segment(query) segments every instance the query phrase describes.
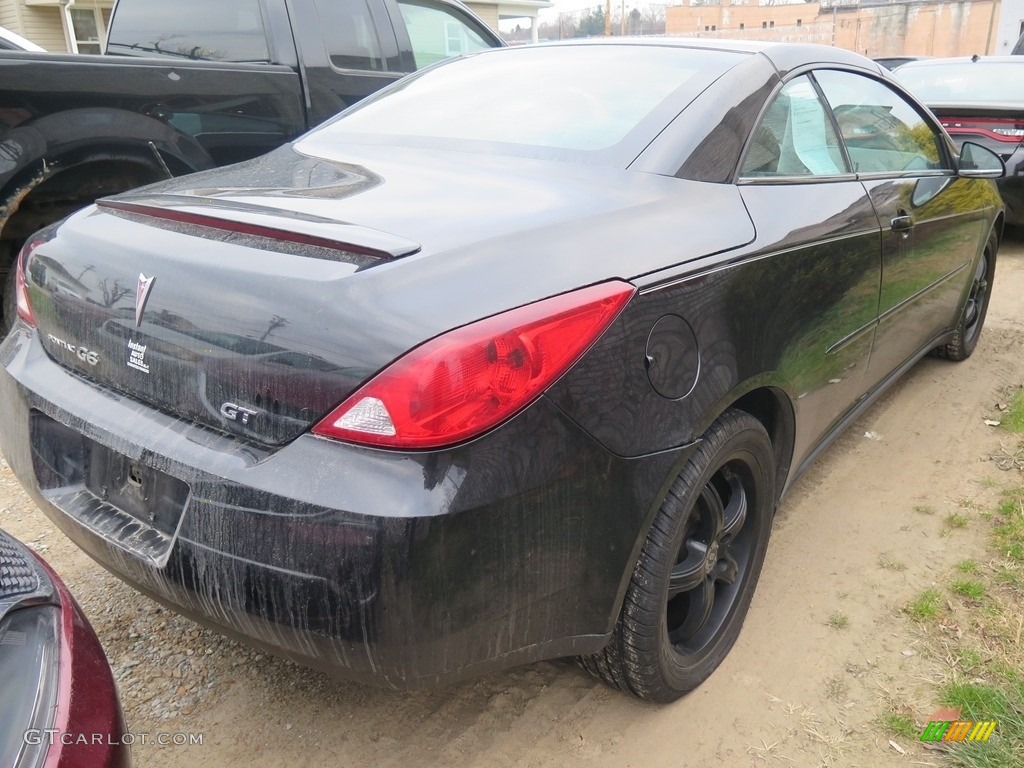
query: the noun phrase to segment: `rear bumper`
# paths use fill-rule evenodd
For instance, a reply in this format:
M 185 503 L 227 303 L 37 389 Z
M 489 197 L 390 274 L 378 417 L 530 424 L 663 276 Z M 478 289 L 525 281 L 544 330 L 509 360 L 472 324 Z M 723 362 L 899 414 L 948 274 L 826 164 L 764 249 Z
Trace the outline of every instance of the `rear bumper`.
M 56 525 L 97 561 L 137 588 L 206 624 L 288 658 L 350 678 L 409 688 L 535 660 L 598 650 L 610 631 L 643 534 L 687 448 L 627 461 L 609 453 L 544 398 L 505 425 L 473 443 L 452 450 L 410 454 L 369 450 L 304 435 L 274 451 L 180 421 L 70 373 L 47 357 L 33 331 L 20 324 L 0 349 L 0 445 L 17 476 Z M 114 455 L 183 484 L 180 516 L 156 523 L 128 514 L 78 467 L 97 455 Z

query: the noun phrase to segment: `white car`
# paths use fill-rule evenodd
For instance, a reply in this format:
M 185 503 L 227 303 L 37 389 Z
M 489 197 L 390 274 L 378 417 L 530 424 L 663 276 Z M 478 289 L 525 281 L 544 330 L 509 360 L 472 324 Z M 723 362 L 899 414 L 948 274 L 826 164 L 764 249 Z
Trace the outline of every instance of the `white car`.
M 0 26 L 0 50 L 18 50 L 36 52 L 45 52 L 45 49 L 34 43 Z

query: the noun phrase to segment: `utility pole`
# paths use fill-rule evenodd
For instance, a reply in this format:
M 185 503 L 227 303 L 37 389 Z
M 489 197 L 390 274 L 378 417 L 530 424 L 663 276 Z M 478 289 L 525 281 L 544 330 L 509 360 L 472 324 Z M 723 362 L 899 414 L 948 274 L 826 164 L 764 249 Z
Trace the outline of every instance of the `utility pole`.
M 984 53 L 985 55 L 994 54 L 992 36 L 997 10 L 999 4 L 993 1 L 992 5 L 988 28 Z
M 607 38 L 611 36 L 611 0 L 606 0 L 605 5 L 604 30 L 604 34 Z

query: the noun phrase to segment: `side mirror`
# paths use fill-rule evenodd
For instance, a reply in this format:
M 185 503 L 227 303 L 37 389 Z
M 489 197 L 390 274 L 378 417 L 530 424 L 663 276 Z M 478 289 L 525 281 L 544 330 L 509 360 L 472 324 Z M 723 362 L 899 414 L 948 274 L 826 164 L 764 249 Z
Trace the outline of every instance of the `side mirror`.
M 958 176 L 965 178 L 977 178 L 998 179 L 1005 177 L 1005 167 L 1001 158 L 994 152 L 981 145 L 971 142 L 966 142 L 962 145 L 957 167 Z

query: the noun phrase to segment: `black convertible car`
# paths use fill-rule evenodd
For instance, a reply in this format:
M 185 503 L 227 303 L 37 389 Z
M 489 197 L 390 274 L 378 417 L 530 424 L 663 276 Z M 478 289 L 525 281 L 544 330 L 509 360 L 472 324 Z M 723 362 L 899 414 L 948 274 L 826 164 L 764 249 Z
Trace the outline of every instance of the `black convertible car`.
M 283 149 L 245 164 L 167 182 L 100 202 L 29 240 L 17 269 L 19 322 L 0 350 L 0 442 L 11 466 L 48 515 L 89 554 L 139 589 L 212 626 L 304 663 L 396 687 L 425 685 L 540 659 L 573 655 L 607 682 L 641 697 L 667 702 L 697 685 L 722 661 L 740 631 L 765 555 L 774 511 L 787 487 L 841 429 L 923 354 L 968 358 L 983 326 L 1004 214 L 993 180 L 1004 172 L 997 156 L 968 142 L 960 151 L 930 114 L 875 63 L 837 48 L 659 41 L 531 46 L 465 57 L 407 78 Z

